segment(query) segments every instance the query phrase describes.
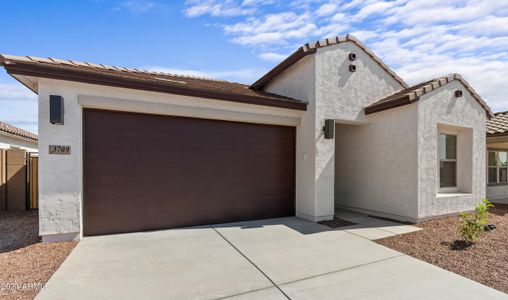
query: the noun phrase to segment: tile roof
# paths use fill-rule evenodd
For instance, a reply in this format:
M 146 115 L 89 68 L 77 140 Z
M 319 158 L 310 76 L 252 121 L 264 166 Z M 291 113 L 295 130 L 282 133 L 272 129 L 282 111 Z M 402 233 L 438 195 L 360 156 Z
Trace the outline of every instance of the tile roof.
M 412 103 L 418 101 L 420 97 L 430 92 L 455 80 L 460 81 L 477 102 L 485 109 L 489 117 L 493 115 L 491 109 L 475 90 L 471 87 L 469 83 L 463 79 L 461 75 L 457 74 L 451 74 L 446 76 L 430 80 L 396 92 L 365 107 L 365 113 L 368 114 L 377 112 Z
M 486 123 L 487 129 L 487 136 L 504 136 L 508 135 L 508 111 L 504 111 L 506 112 L 501 112 L 495 113 L 493 117 L 489 120 L 487 120 L 487 125 Z
M 0 55 L 0 66 L 4 66 L 9 74 L 58 79 L 104 85 L 137 89 L 190 96 L 244 103 L 278 107 L 302 110 L 306 109 L 307 103 L 292 98 L 252 89 L 247 85 L 203 77 L 181 75 L 111 66 L 71 60 L 64 60 L 52 58 L 41 58 L 29 56 L 22 56 Z
M 4 133 L 5 134 L 19 138 L 21 138 L 28 141 L 36 143 L 38 140 L 38 136 L 35 134 L 17 127 L 8 124 L 3 122 L 0 122 L 0 134 Z
M 324 40 L 308 43 L 299 48 L 292 54 L 254 83 L 250 86 L 255 89 L 261 89 L 268 84 L 271 80 L 307 55 L 314 54 L 318 48 L 326 47 L 345 42 L 351 42 L 357 45 L 400 84 L 404 87 L 408 87 L 404 80 L 400 77 L 391 69 L 364 44 L 351 34 L 347 34 L 346 36 L 339 36 L 332 38 L 328 38 Z

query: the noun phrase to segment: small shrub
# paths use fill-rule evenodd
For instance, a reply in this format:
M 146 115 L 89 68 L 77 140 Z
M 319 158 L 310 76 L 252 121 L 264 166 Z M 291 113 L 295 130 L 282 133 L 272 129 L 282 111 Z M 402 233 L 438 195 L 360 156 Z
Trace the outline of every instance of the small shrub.
M 484 199 L 479 203 L 477 204 L 473 213 L 468 213 L 464 212 L 460 214 L 461 228 L 460 226 L 459 232 L 463 240 L 471 244 L 477 241 L 480 237 L 481 233 L 485 231 L 485 225 L 489 224 L 488 218 L 489 214 L 488 210 L 493 207 L 494 207 L 492 203 L 486 199 Z

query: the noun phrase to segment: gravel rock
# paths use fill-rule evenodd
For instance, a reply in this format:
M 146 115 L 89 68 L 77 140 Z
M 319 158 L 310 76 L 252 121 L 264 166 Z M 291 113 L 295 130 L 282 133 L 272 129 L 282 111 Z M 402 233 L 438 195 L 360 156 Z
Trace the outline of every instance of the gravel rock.
M 348 226 L 356 225 L 356 223 L 346 220 L 338 218 L 334 218 L 333 220 L 322 221 L 318 222 L 319 224 L 327 226 L 333 228 L 347 227 Z
M 491 209 L 490 222 L 495 223 L 497 230 L 484 232 L 479 241 L 473 244 L 469 244 L 462 242 L 459 233 L 460 222 L 458 217 L 450 217 L 428 221 L 418 225 L 425 230 L 378 240 L 378 243 L 435 265 L 506 293 L 508 293 L 508 204 L 494 204 L 495 208 Z
M 489 224 L 485 226 L 484 229 L 486 231 L 491 231 L 496 229 L 497 228 L 495 224 Z
M 29 211 L 25 212 L 0 212 L 0 299 L 33 299 L 40 289 L 49 279 L 69 254 L 75 246 L 77 242 L 49 243 L 41 243 L 38 234 L 38 218 L 37 211 Z

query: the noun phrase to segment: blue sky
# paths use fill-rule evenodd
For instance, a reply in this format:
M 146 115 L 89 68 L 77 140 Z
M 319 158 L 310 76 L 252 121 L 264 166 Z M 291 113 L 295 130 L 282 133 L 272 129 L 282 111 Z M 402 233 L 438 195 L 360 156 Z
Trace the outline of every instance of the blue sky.
M 339 1 L 333 0 L 306 0 L 286 1 L 264 0 L 199 0 L 177 1 L 146 0 L 16 1 L 2 0 L 0 12 L 0 25 L 3 29 L 0 41 L 0 53 L 80 60 L 113 65 L 215 77 L 246 83 L 252 82 L 303 43 L 327 37 L 352 33 L 365 43 L 402 77 L 411 84 L 453 72 L 460 73 L 466 78 L 495 111 L 508 110 L 508 1 L 478 0 L 474 1 L 458 0 L 400 0 L 390 1 L 368 0 Z M 37 104 L 35 95 L 0 70 L 0 120 L 37 132 Z

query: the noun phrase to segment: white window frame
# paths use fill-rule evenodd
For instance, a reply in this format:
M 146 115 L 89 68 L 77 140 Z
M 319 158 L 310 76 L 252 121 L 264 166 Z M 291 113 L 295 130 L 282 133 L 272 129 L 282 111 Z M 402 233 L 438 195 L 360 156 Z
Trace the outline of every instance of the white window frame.
M 439 130 L 437 137 L 437 185 L 439 193 L 455 193 L 459 192 L 458 185 L 458 163 L 459 159 L 458 155 L 459 139 L 459 134 L 457 131 L 445 130 Z M 440 150 L 440 138 L 441 134 L 455 136 L 456 140 L 455 159 L 446 159 L 442 161 L 451 161 L 455 162 L 455 187 L 441 187 L 440 174 L 440 164 L 441 162 L 439 150 Z
M 487 184 L 490 185 L 508 185 L 508 182 L 500 182 L 499 177 L 499 170 L 501 169 L 499 157 L 499 152 L 502 152 L 507 153 L 507 157 L 508 155 L 508 150 L 498 149 L 488 149 L 487 152 Z M 490 182 L 489 179 L 489 173 L 488 173 L 491 168 L 495 168 L 496 170 L 496 182 Z M 489 154 L 490 152 L 494 152 L 495 154 L 496 166 L 494 167 L 490 166 L 489 163 Z M 508 165 L 507 167 L 504 168 L 508 168 Z

